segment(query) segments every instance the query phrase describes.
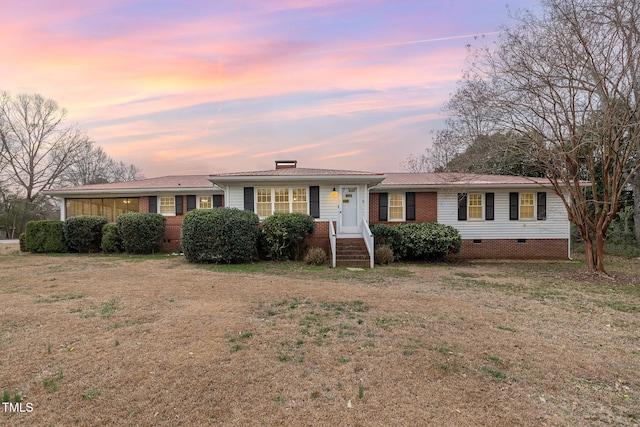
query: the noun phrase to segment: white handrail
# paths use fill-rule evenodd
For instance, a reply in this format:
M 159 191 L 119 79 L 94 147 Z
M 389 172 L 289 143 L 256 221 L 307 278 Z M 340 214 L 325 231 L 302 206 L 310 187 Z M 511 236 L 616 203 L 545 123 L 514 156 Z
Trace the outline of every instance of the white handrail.
M 329 219 L 329 234 L 331 253 L 332 263 L 332 267 L 335 268 L 336 266 L 336 233 L 335 228 L 333 224 L 333 220 Z
M 371 232 L 366 218 L 363 218 L 362 223 L 362 230 L 363 238 L 369 254 L 370 260 L 370 268 L 373 269 L 374 267 L 374 238 Z

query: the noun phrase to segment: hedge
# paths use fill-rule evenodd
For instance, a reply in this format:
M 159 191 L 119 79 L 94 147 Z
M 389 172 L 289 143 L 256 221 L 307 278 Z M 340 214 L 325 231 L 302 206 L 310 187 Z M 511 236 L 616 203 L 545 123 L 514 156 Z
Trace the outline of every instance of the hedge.
M 216 208 L 211 210 L 193 210 L 188 212 L 183 219 L 181 231 L 181 237 L 182 249 L 185 257 L 189 262 L 198 263 L 245 263 L 250 262 L 254 259 L 259 235 L 259 218 L 255 213 L 234 208 Z
M 64 236 L 69 250 L 75 252 L 86 253 L 99 251 L 102 238 L 102 228 L 107 223 L 107 219 L 101 216 L 77 216 L 68 218 L 64 222 Z
M 45 220 L 41 221 L 31 221 L 27 223 L 25 232 L 26 246 L 27 250 L 34 253 L 62 253 L 67 251 L 67 247 L 64 238 L 64 226 L 63 221 L 55 220 Z
M 393 226 L 386 224 L 370 224 L 370 230 L 374 237 L 375 247 L 384 246 L 388 246 L 393 251 L 395 260 L 400 260 L 400 252 L 403 252 L 402 247 L 403 243 L 401 235 L 398 228 L 402 225 L 400 224 Z
M 461 246 L 461 238 L 457 229 L 451 226 L 435 223 L 405 223 L 395 227 L 400 234 L 402 243 L 399 248 L 393 248 L 394 252 L 398 255 L 400 259 L 419 260 L 433 260 L 443 258 L 445 255 L 459 253 Z
M 305 238 L 313 234 L 315 227 L 315 220 L 309 215 L 298 213 L 281 213 L 271 215 L 263 220 L 261 232 L 263 250 L 266 256 L 274 260 L 292 260 L 297 259 L 302 255 L 303 243 Z
M 105 253 L 118 253 L 123 251 L 122 240 L 119 235 L 117 231 L 117 225 L 114 223 L 107 223 L 102 228 L 102 237 L 100 249 Z
M 160 245 L 166 228 L 166 219 L 163 215 L 155 213 L 145 213 L 133 212 L 119 215 L 116 221 L 116 226 L 117 234 L 122 238 L 122 246 L 124 250 L 129 253 L 154 253 Z

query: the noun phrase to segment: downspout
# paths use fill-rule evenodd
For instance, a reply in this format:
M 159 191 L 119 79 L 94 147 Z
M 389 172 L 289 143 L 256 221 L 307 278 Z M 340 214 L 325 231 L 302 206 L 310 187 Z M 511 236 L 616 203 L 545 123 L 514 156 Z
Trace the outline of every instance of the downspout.
M 571 221 L 568 221 L 568 253 L 567 255 L 569 260 L 573 262 L 573 258 L 571 256 Z

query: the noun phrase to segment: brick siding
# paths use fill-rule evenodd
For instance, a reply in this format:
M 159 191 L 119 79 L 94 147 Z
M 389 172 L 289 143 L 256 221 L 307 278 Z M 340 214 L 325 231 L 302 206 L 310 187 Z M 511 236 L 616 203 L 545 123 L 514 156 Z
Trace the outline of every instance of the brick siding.
M 568 259 L 568 243 L 567 239 L 526 239 L 522 242 L 518 242 L 518 239 L 482 239 L 478 242 L 474 244 L 474 240 L 462 240 L 461 253 L 457 255 L 458 258 L 473 259 Z
M 437 222 L 437 192 L 416 192 L 415 201 L 416 205 L 415 209 L 416 217 L 415 221 L 403 221 L 406 222 Z M 377 224 L 381 223 L 393 225 L 403 223 L 402 221 L 379 221 L 379 193 L 370 193 L 369 206 L 369 218 L 370 224 Z

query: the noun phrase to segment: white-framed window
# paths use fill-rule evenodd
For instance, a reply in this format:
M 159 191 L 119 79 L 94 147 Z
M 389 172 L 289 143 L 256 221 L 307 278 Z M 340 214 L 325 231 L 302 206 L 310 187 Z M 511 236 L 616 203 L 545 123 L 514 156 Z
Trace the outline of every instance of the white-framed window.
M 467 206 L 468 212 L 467 218 L 470 220 L 482 220 L 483 218 L 484 207 L 483 200 L 483 193 L 469 193 L 467 196 Z
M 280 187 L 275 188 L 257 188 L 256 193 L 255 210 L 259 217 L 266 217 L 276 213 L 299 213 L 308 214 L 309 209 L 308 196 L 308 187 L 296 187 L 292 188 Z
M 200 209 L 212 209 L 213 207 L 213 200 L 212 196 L 197 196 L 198 204 L 197 208 Z
M 159 213 L 165 215 L 175 215 L 175 196 L 159 196 Z
M 392 193 L 388 195 L 388 221 L 404 221 L 405 208 L 404 204 L 405 200 L 404 194 L 394 194 Z
M 533 220 L 535 216 L 535 193 L 520 193 L 519 202 L 519 218 L 527 220 Z

